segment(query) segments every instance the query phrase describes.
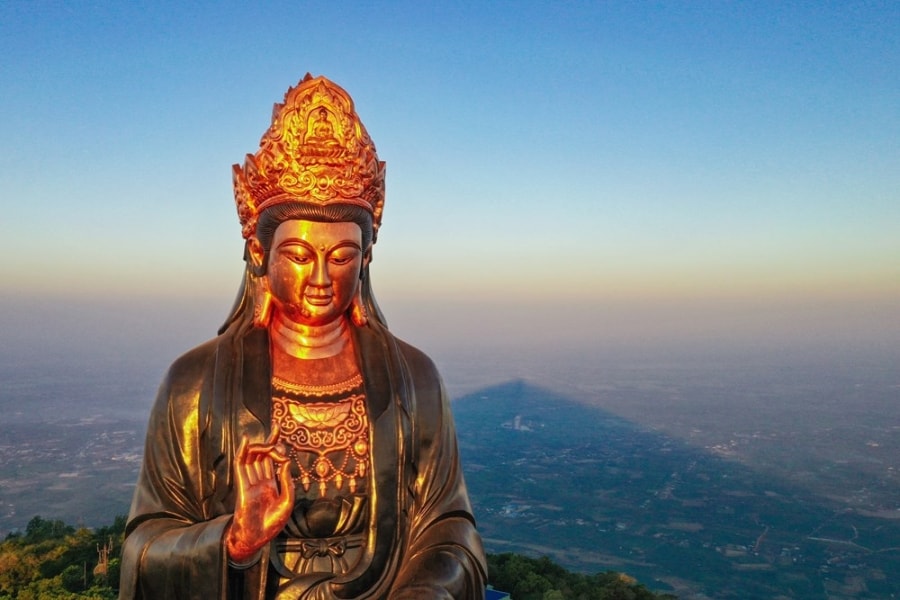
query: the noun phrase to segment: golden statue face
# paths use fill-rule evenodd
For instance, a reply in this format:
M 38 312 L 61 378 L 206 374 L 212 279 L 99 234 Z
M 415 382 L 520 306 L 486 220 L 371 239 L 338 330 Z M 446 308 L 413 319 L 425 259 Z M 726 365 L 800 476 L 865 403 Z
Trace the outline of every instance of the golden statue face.
M 350 222 L 327 223 L 303 220 L 289 220 L 280 224 L 275 231 L 271 246 L 266 275 L 272 297 L 273 309 L 292 321 L 306 326 L 321 326 L 340 318 L 349 308 L 359 286 L 361 269 L 368 260 L 367 254 L 361 246 L 362 233 L 358 224 Z M 255 260 L 262 258 L 262 247 L 251 243 L 251 253 Z

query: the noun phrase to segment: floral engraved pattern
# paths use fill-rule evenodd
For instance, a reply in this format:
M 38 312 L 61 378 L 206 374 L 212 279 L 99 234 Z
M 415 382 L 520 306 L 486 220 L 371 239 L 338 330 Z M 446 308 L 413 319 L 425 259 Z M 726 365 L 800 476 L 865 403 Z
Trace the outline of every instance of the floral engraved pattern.
M 338 402 L 299 402 L 286 397 L 274 396 L 272 418 L 280 427 L 280 438 L 289 448 L 289 453 L 300 474 L 294 480 L 303 486 L 304 491 L 308 491 L 313 483 L 317 483 L 320 496 L 325 496 L 330 484 L 336 490 L 343 490 L 345 483 L 350 493 L 355 493 L 360 479 L 366 475 L 369 463 L 369 424 L 364 394 L 356 394 Z
M 283 104 L 276 105 L 272 124 L 260 142 L 260 150 L 254 155 L 248 155 L 243 166 L 233 165 L 235 199 L 244 238 L 254 235 L 259 214 L 268 207 L 287 202 L 304 202 L 321 205 L 336 203 L 358 205 L 372 213 L 376 233 L 380 223 L 384 200 L 384 163 L 378 160 L 375 146 L 357 115 L 351 98 L 343 89 L 323 77 L 314 78 L 308 75 L 297 86 L 288 90 Z

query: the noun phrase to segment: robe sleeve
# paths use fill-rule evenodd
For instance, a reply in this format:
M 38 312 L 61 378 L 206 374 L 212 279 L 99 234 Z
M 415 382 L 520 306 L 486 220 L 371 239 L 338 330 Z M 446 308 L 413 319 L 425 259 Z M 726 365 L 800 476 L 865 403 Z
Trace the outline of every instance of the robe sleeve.
M 119 596 L 120 600 L 168 598 L 207 600 L 225 598 L 227 563 L 223 542 L 224 532 L 231 518 L 230 514 L 213 515 L 203 497 L 208 496 L 210 481 L 209 469 L 204 466 L 199 434 L 200 398 L 206 379 L 202 375 L 210 370 L 211 353 L 195 351 L 176 361 L 162 383 L 149 421 L 143 462 L 131 508 L 122 555 L 122 566 Z
M 416 404 L 414 440 L 418 444 L 417 476 L 412 485 L 413 499 L 410 513 L 409 534 L 404 560 L 389 596 L 391 600 L 405 600 L 414 598 L 479 600 L 484 598 L 486 579 L 486 563 L 481 539 L 476 529 L 459 459 L 455 429 L 448 401 L 439 375 L 430 359 L 417 352 L 410 359 L 413 373 L 426 375 L 414 381 Z

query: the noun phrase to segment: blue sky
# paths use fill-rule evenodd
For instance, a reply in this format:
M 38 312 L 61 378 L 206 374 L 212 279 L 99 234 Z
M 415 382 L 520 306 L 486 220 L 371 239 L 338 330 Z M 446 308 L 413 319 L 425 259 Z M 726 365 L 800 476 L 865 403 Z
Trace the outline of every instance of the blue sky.
M 241 273 L 242 242 L 233 203 L 230 167 L 257 148 L 275 102 L 307 72 L 327 76 L 347 89 L 388 167 L 386 214 L 372 269 L 376 291 L 390 321 L 407 337 L 434 344 L 463 342 L 480 333 L 515 345 L 538 329 L 554 331 L 560 340 L 751 336 L 900 341 L 900 6 L 895 2 L 198 3 L 64 3 L 8 1 L 0 5 L 0 188 L 4 216 L 0 225 L 0 296 L 8 306 L 4 327 L 21 327 L 21 310 L 72 323 L 101 305 L 147 313 L 164 324 L 192 314 L 191 324 L 211 335 L 230 303 Z

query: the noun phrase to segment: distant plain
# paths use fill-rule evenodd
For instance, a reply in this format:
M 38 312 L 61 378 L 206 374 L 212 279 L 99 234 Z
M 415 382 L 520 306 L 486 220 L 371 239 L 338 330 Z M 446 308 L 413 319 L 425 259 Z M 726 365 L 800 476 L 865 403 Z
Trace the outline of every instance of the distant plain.
M 838 350 L 739 352 L 609 346 L 542 351 L 447 348 L 430 352 L 442 370 L 457 413 L 462 452 L 475 509 L 490 550 L 546 554 L 571 567 L 586 570 L 615 569 L 633 573 L 650 586 L 677 591 L 684 598 L 767 598 L 773 589 L 758 581 L 772 579 L 788 598 L 877 598 L 900 592 L 889 575 L 900 568 L 900 401 L 899 357 L 887 351 L 845 352 Z M 142 450 L 146 418 L 167 358 L 155 351 L 149 361 L 135 353 L 83 353 L 49 363 L 39 357 L 6 351 L 0 364 L 2 427 L 0 431 L 0 536 L 23 527 L 34 514 L 95 527 L 127 511 Z M 731 587 L 757 581 L 739 593 Z

